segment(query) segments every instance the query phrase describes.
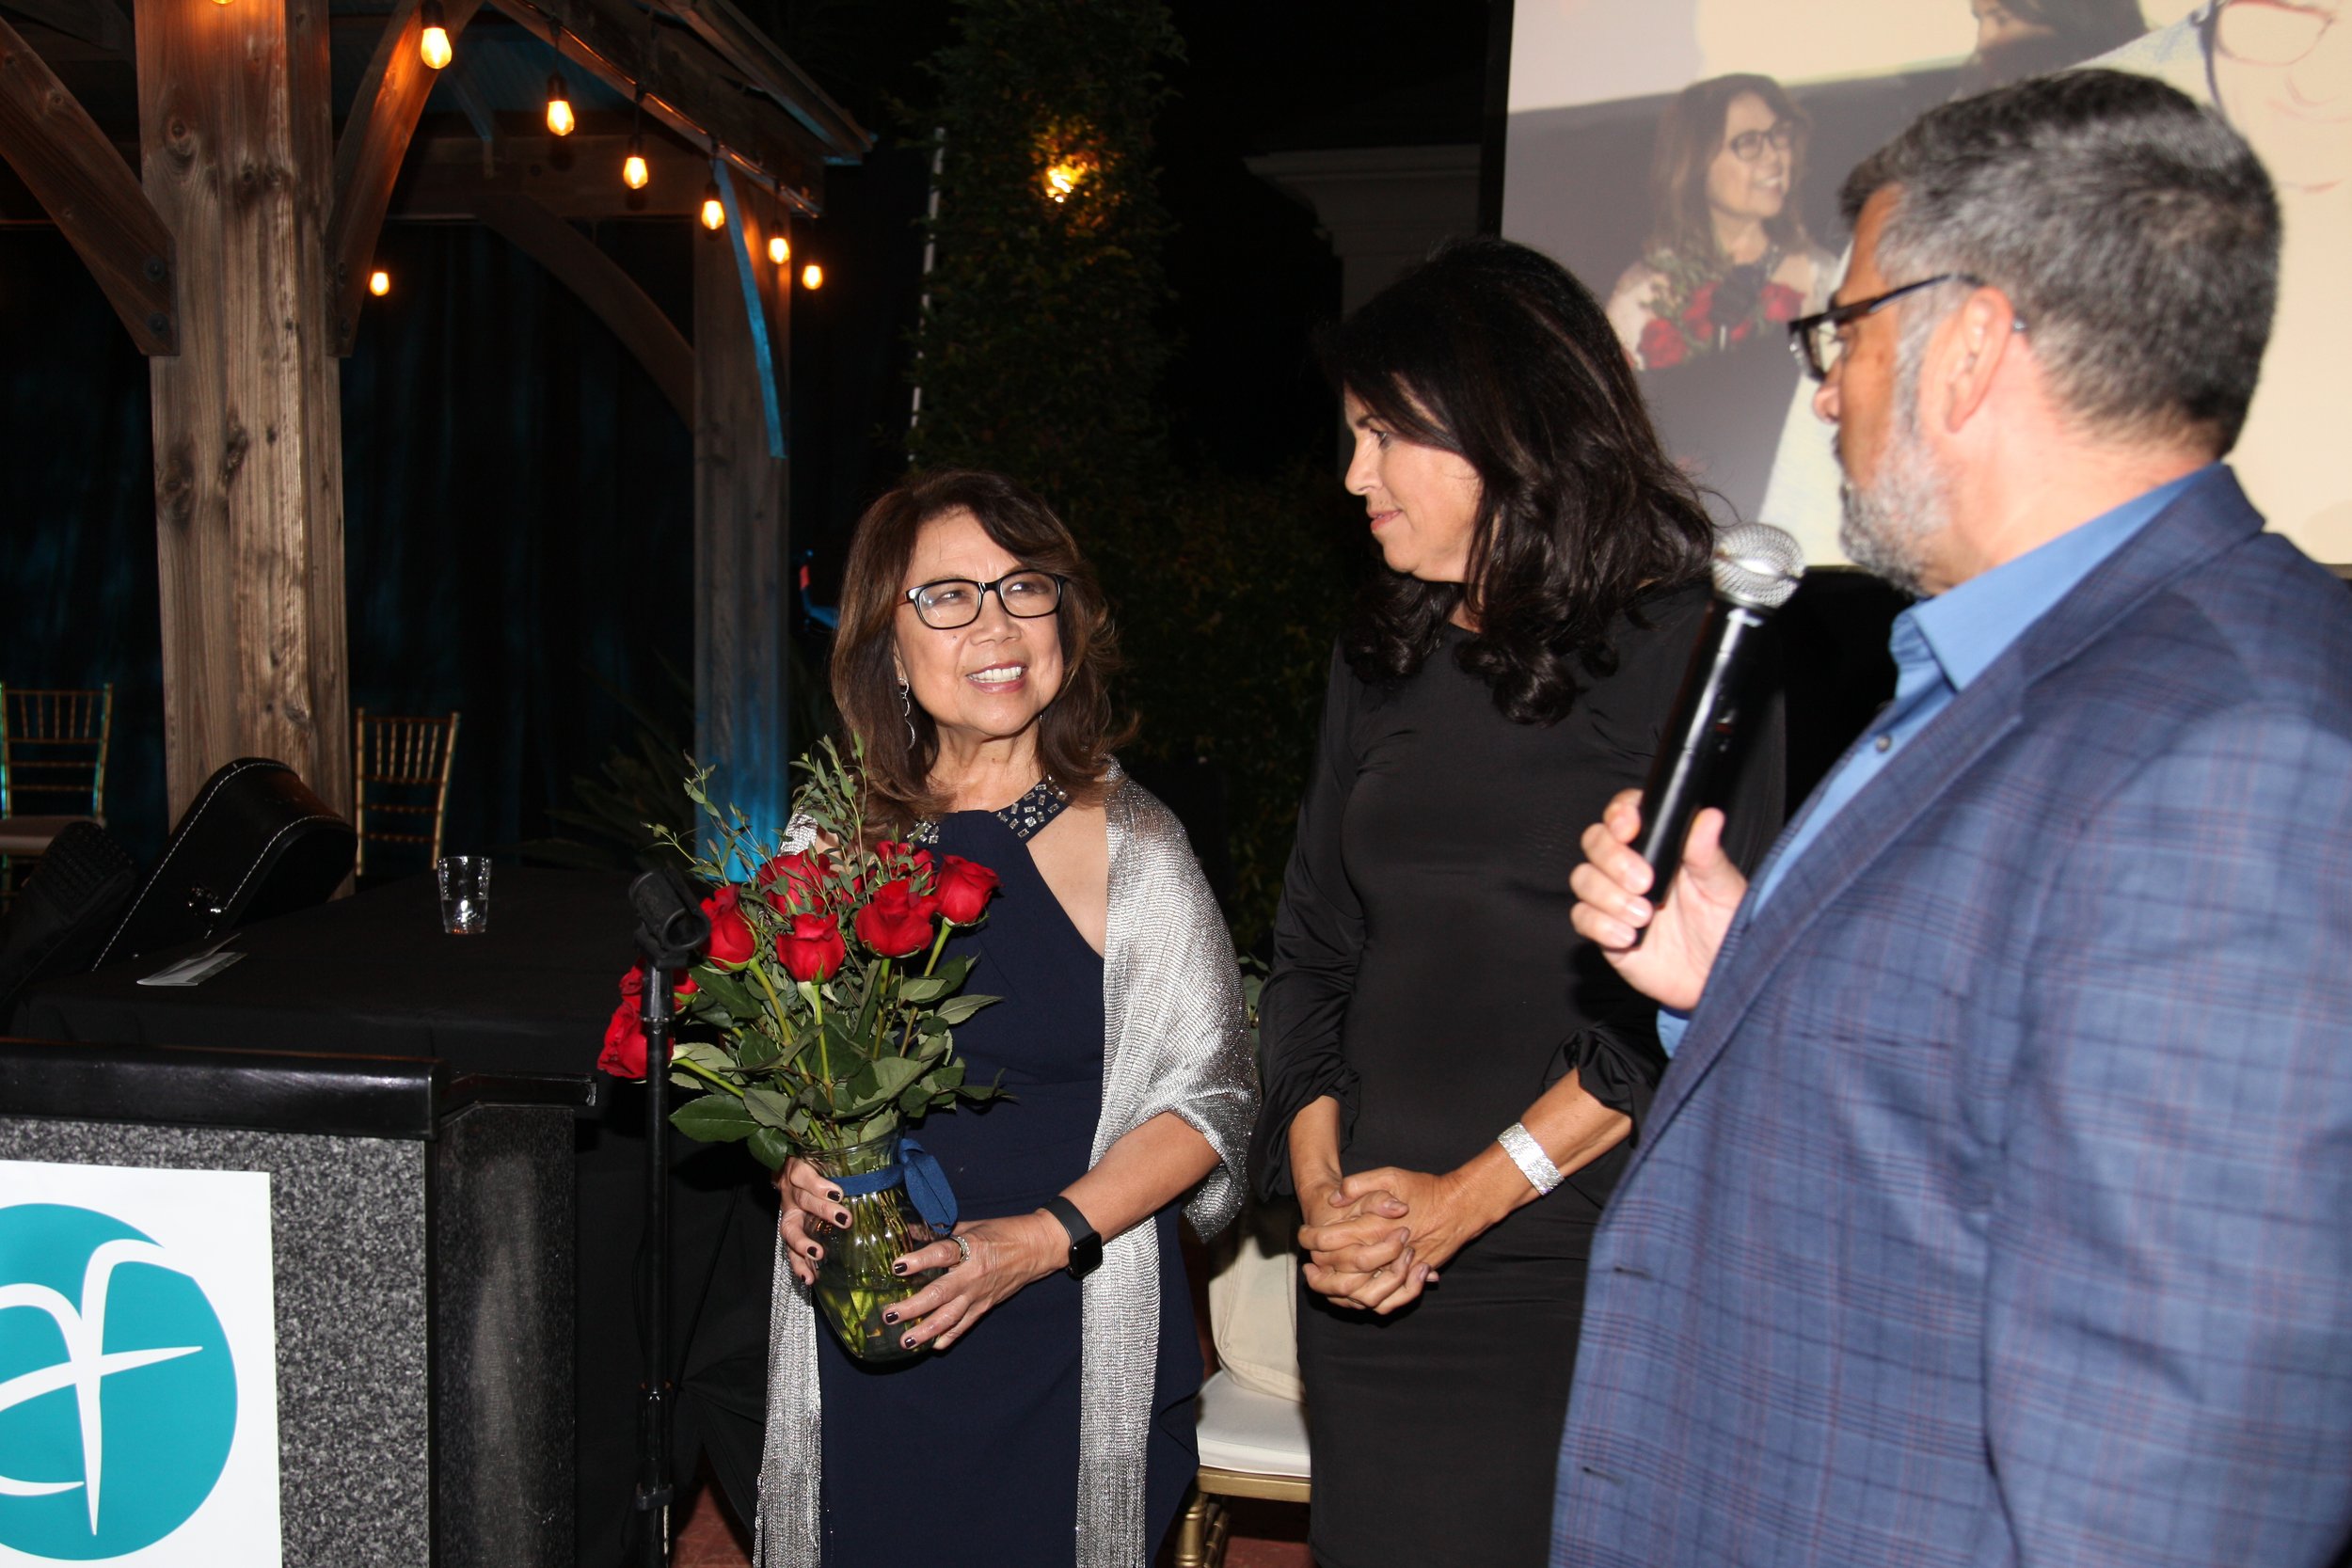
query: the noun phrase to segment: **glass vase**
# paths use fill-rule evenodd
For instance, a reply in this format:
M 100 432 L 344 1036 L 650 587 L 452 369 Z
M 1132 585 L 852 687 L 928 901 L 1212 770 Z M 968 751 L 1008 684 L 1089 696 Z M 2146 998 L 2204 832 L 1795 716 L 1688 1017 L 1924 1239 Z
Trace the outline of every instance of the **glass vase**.
M 812 1219 L 808 1232 L 823 1249 L 813 1291 L 827 1322 L 850 1355 L 871 1364 L 912 1359 L 922 1353 L 900 1343 L 911 1323 L 883 1322 L 883 1313 L 918 1291 L 945 1270 L 918 1270 L 902 1276 L 892 1273 L 893 1260 L 938 1239 L 912 1203 L 902 1178 L 873 1193 L 843 1196 L 850 1219 L 847 1228 Z M 894 1132 L 882 1137 L 807 1156 L 821 1174 L 834 1180 L 869 1175 L 899 1164 L 899 1134 Z

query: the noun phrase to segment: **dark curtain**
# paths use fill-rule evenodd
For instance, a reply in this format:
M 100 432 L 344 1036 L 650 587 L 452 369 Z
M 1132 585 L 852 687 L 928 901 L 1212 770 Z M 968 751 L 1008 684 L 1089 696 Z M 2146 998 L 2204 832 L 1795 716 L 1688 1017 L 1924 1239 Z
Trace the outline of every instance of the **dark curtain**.
M 396 279 L 390 297 L 371 303 L 343 378 L 347 593 L 353 705 L 398 713 L 462 711 L 445 843 L 453 851 L 488 849 L 548 832 L 546 809 L 570 800 L 569 783 L 624 739 L 629 721 L 596 677 L 675 717 L 679 734 L 691 736 L 691 700 L 672 689 L 661 664 L 691 676 L 691 436 L 626 348 L 566 290 L 500 237 L 470 225 L 389 228 L 377 256 Z M 614 223 L 598 237 L 690 332 L 692 240 L 685 224 Z
M 692 723 L 660 667 L 691 671 L 691 451 L 688 428 L 611 333 L 571 294 L 497 236 L 472 226 L 391 226 L 378 250 L 395 289 L 370 305 L 342 381 L 351 702 L 382 712 L 463 711 L 447 828 L 452 850 L 492 848 L 548 832 L 548 811 L 626 735 L 629 721 L 595 675 Z M 117 685 L 109 818 L 145 865 L 167 836 L 148 370 L 72 249 L 51 230 L 0 231 L 0 680 L 19 685 Z M 691 324 L 691 237 L 684 223 L 608 224 L 598 238 L 677 321 Z
M 18 688 L 114 686 L 116 701 L 107 782 L 107 817 L 143 864 L 151 863 L 165 835 L 160 645 L 148 368 L 77 256 L 54 230 L 0 230 L 0 681 Z

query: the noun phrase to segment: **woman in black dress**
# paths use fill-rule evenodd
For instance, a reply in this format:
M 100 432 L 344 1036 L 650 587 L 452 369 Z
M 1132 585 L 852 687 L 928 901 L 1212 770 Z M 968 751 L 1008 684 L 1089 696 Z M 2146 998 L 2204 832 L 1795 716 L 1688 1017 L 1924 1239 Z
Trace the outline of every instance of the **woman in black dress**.
M 1313 1548 L 1324 1568 L 1518 1568 L 1543 1562 L 1591 1233 L 1661 1069 L 1652 1011 L 1569 927 L 1578 832 L 1614 791 L 1642 783 L 1706 610 L 1710 528 L 1691 487 L 1660 450 L 1626 358 L 1594 296 L 1548 258 L 1502 241 L 1454 245 L 1367 305 L 1340 328 L 1330 355 L 1357 446 L 1347 475 L 1386 562 L 1334 661 L 1319 748 L 1277 923 L 1275 968 L 1261 1001 L 1265 1101 L 1250 1159 L 1262 1191 L 1295 1190 L 1304 1214 L 1300 1345 L 1314 1465 Z M 1772 725 L 1745 757 L 1730 816 L 1734 853 L 1749 864 L 1778 826 L 1779 736 Z
M 957 1049 L 976 1081 L 1001 1080 L 1009 1098 L 925 1118 L 919 1132 L 954 1184 L 962 1216 L 952 1236 L 906 1255 L 903 1271 L 946 1271 L 898 1308 L 905 1342 L 929 1354 L 881 1367 L 854 1360 L 811 1322 L 804 1302 L 779 1270 L 759 1508 L 760 1568 L 872 1568 L 895 1562 L 953 1568 L 1120 1568 L 1146 1560 L 1175 1517 L 1196 1467 L 1193 1407 L 1201 1367 L 1175 1229 L 1180 1212 L 1211 1235 L 1232 1211 L 1255 1093 L 1232 944 L 1179 825 L 1109 757 L 1109 613 L 1069 532 L 1036 497 L 1000 475 L 948 471 L 914 480 L 870 507 L 851 546 L 834 663 L 834 693 L 865 761 L 866 819 L 921 846 L 990 867 L 1000 879 L 985 925 L 950 942 L 977 957 L 968 993 L 1001 998 L 955 1027 Z M 780 1253 L 803 1286 L 811 1278 L 840 1195 L 804 1160 L 787 1164 Z

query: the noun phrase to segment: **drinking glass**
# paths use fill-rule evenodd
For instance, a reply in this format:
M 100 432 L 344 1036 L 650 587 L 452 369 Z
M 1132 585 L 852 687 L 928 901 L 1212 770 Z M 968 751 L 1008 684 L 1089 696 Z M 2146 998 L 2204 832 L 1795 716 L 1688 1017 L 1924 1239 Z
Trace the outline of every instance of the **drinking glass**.
M 436 861 L 443 929 L 451 935 L 475 935 L 486 932 L 489 911 L 491 862 L 483 856 L 451 856 Z

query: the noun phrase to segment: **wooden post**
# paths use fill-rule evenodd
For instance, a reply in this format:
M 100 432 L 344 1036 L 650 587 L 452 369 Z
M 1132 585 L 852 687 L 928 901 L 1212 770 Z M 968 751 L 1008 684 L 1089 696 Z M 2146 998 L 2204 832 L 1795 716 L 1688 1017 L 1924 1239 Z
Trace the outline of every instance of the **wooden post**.
M 714 768 L 713 799 L 737 803 L 763 835 L 780 832 L 789 815 L 791 738 L 787 732 L 788 461 L 781 449 L 782 412 L 787 409 L 788 282 L 766 255 L 766 236 L 782 218 L 744 213 L 742 182 L 726 181 L 729 226 L 718 234 L 694 230 L 695 265 L 695 756 Z M 778 410 L 778 445 L 771 446 L 771 402 Z
M 244 753 L 285 761 L 337 810 L 352 810 L 344 599 L 339 380 L 330 328 L 325 242 L 331 193 L 328 16 L 326 0 L 135 0 L 144 189 L 177 241 L 181 353 L 151 360 L 168 797 L 176 816 L 213 770 Z

